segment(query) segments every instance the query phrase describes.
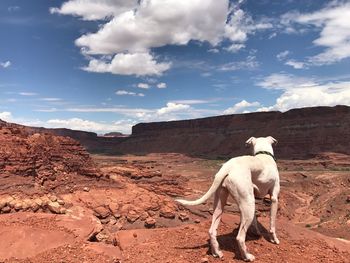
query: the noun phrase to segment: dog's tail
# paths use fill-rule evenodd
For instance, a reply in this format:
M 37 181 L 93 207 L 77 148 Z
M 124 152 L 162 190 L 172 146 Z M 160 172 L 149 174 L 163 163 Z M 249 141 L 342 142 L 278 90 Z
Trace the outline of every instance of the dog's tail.
M 197 205 L 201 204 L 211 197 L 214 192 L 218 189 L 222 182 L 224 180 L 228 173 L 228 170 L 225 165 L 223 165 L 216 175 L 212 184 L 208 191 L 200 198 L 196 200 L 191 201 L 180 199 L 178 199 L 174 200 L 184 205 Z

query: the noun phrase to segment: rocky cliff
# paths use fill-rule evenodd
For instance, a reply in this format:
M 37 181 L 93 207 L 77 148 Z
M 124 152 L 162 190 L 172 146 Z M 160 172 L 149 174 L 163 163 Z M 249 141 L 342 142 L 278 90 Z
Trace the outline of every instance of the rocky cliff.
M 169 152 L 174 152 L 211 158 L 226 158 L 247 153 L 244 143 L 251 135 L 256 137 L 270 135 L 276 138 L 279 142 L 275 148 L 276 158 L 308 158 L 322 152 L 336 152 L 350 154 L 350 106 L 336 106 L 334 107 L 316 107 L 296 109 L 285 112 L 264 112 L 228 115 L 189 120 L 148 123 L 141 123 L 134 126 L 132 130 L 132 135 L 128 137 L 97 136 L 95 133 L 63 129 L 27 128 L 31 133 L 49 133 L 63 136 L 67 136 L 79 141 L 89 152 L 111 154 L 139 154 Z
M 337 106 L 335 107 L 318 107 L 295 109 L 285 112 L 266 112 L 243 114 L 228 115 L 191 120 L 138 124 L 133 127 L 132 136 L 118 144 L 118 151 L 125 153 L 175 152 L 208 157 L 228 157 L 248 153 L 243 143 L 251 136 L 257 137 L 270 135 L 276 138 L 279 142 L 275 149 L 277 158 L 306 158 L 321 152 L 337 152 L 350 154 L 350 149 L 348 143 L 350 139 L 350 106 Z

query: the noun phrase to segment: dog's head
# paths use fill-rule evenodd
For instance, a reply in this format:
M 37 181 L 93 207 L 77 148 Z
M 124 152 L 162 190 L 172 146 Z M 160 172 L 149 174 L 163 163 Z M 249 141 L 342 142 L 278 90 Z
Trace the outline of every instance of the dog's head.
M 271 136 L 267 136 L 269 137 L 259 137 L 257 138 L 253 137 L 249 138 L 246 142 L 246 147 L 251 147 L 253 155 L 260 151 L 266 151 L 272 153 L 270 154 L 274 154 L 274 152 L 272 146 L 277 144 L 277 140 Z

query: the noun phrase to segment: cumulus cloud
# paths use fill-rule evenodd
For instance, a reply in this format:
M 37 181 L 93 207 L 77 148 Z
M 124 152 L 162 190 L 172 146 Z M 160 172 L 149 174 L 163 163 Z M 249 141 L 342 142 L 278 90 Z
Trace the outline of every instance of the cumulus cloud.
M 107 61 L 104 59 L 91 59 L 87 67 L 82 68 L 89 72 L 108 73 L 126 75 L 135 75 L 139 76 L 152 75 L 161 75 L 165 71 L 169 69 L 172 63 L 157 63 L 153 56 L 149 53 L 121 53 L 115 55 L 111 61 Z
M 3 111 L 5 112 L 0 112 L 0 119 L 4 121 L 8 121 L 8 122 L 12 120 L 13 119 L 12 114 L 11 112 Z
M 288 74 L 273 74 L 256 84 L 259 86 L 268 89 L 280 90 L 282 93 L 277 99 L 275 105 L 268 107 L 261 108 L 260 110 L 277 110 L 284 111 L 295 108 L 318 106 L 333 106 L 342 104 L 343 105 L 350 105 L 350 81 L 318 81 L 314 79 L 298 77 Z
M 6 68 L 10 67 L 12 63 L 10 61 L 6 61 L 4 62 L 0 62 L 0 67 L 5 68 Z
M 182 1 L 170 0 L 166 1 L 160 0 L 145 0 L 140 2 L 136 10 L 131 10 L 114 17 L 97 32 L 84 35 L 75 41 L 78 46 L 86 47 L 89 54 L 109 54 L 127 51 L 136 52 L 143 52 L 151 48 L 164 46 L 169 44 L 186 45 L 190 40 L 207 41 L 215 45 L 221 40 L 222 31 L 227 17 L 228 1 L 199 0 L 187 1 Z
M 243 110 L 246 110 L 248 108 L 252 108 L 260 106 L 260 103 L 258 102 L 249 102 L 245 100 L 240 101 L 240 102 L 235 104 L 234 106 L 227 109 L 222 113 L 227 114 L 232 114 L 245 112 L 247 112 Z
M 271 23 L 264 21 L 254 21 L 250 15 L 246 13 L 236 5 L 227 0 L 193 0 L 189 1 L 183 0 L 143 0 L 139 1 L 117 0 L 68 0 L 59 7 L 50 8 L 51 13 L 77 16 L 85 20 L 97 20 L 103 22 L 97 31 L 84 34 L 75 41 L 76 45 L 82 49 L 82 53 L 89 59 L 89 64 L 82 69 L 93 72 L 104 72 L 116 74 L 145 76 L 143 75 L 160 75 L 171 68 L 171 63 L 162 61 L 149 51 L 155 48 L 170 45 L 187 45 L 190 41 L 209 42 L 213 47 L 208 51 L 219 52 L 218 47 L 225 39 L 232 43 L 226 49 L 231 52 L 236 52 L 244 47 L 249 35 L 272 27 Z M 110 56 L 113 58 L 108 60 L 105 56 Z
M 190 106 L 185 104 L 181 104 L 172 102 L 168 102 L 166 106 L 166 107 L 161 108 L 158 110 L 157 111 L 158 114 L 161 115 L 167 114 L 180 111 L 186 110 L 190 108 Z
M 80 17 L 84 20 L 98 20 L 105 19 L 109 17 L 116 16 L 124 12 L 131 10 L 137 6 L 137 0 L 71 0 L 61 4 L 63 5 L 59 8 L 54 7 L 49 9 L 52 14 L 56 13 L 64 15 L 71 15 Z

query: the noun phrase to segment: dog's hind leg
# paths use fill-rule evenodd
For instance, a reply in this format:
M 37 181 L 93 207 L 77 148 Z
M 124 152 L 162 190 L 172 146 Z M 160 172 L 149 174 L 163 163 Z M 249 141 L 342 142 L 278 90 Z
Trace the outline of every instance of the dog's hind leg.
M 242 256 L 244 260 L 249 262 L 254 260 L 255 258 L 252 254 L 248 253 L 247 250 L 245 243 L 246 235 L 248 229 L 252 223 L 254 219 L 255 206 L 254 197 L 249 195 L 245 197 L 243 197 L 244 199 L 239 200 L 238 203 L 240 209 L 241 215 L 241 220 L 239 229 L 238 234 L 236 238 Z
M 270 220 L 270 233 L 272 237 L 271 240 L 272 243 L 279 244 L 280 242 L 276 234 L 276 219 L 278 207 L 278 202 L 279 186 L 278 186 L 274 188 L 271 195 L 271 201 Z
M 252 254 L 248 253 L 245 243 L 246 236 L 248 229 L 252 223 L 254 219 L 255 211 L 255 200 L 254 195 L 253 188 L 245 187 L 251 183 L 247 179 L 245 180 L 243 179 L 248 177 L 241 176 L 238 181 L 237 176 L 231 176 L 226 179 L 228 180 L 227 187 L 231 195 L 233 196 L 237 203 L 239 208 L 241 217 L 240 218 L 240 225 L 238 233 L 236 238 L 241 255 L 244 261 L 252 261 L 256 258 Z
M 227 201 L 228 193 L 227 189 L 223 187 L 219 187 L 215 194 L 214 205 L 214 211 L 213 213 L 211 226 L 209 230 L 210 244 L 211 248 L 211 252 L 214 257 L 217 257 L 221 258 L 223 257 L 223 253 L 221 252 L 219 248 L 219 244 L 217 240 L 217 231 L 226 202 Z

